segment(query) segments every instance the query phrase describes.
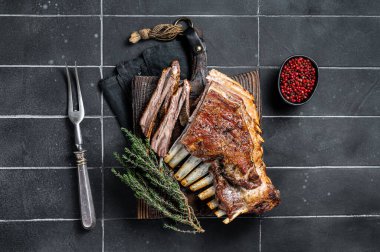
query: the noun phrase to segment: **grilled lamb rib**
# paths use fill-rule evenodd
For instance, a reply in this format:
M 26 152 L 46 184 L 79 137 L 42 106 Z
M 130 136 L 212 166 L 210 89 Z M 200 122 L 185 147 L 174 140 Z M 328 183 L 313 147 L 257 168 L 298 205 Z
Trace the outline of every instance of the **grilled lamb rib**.
M 178 87 L 179 83 L 180 75 L 180 66 L 178 61 L 173 61 L 170 67 L 164 69 L 160 78 L 157 84 L 157 86 L 140 120 L 140 125 L 142 129 L 143 134 L 148 138 L 150 138 L 153 132 L 157 117 L 161 107 L 163 104 L 164 110 L 168 109 L 170 103 L 170 99 Z
M 207 77 L 208 83 L 196 108 L 191 117 L 189 123 L 181 136 L 172 147 L 165 159 L 171 167 L 175 166 L 190 153 L 192 157 L 187 160 L 178 171 L 175 176 L 179 181 L 188 174 L 199 172 L 200 168 L 192 169 L 202 161 L 212 163 L 210 174 L 192 185 L 194 191 L 214 182 L 212 186 L 198 195 L 202 200 L 215 195 L 216 200 L 209 202 L 210 208 L 220 207 L 216 215 L 227 214 L 228 218 L 225 223 L 229 222 L 242 213 L 254 213 L 258 214 L 269 210 L 278 205 L 280 200 L 279 193 L 275 188 L 266 173 L 266 168 L 262 158 L 263 153 L 260 123 L 253 96 L 245 90 L 236 82 L 216 70 L 212 70 Z
M 176 123 L 177 119 L 184 104 L 186 100 L 190 93 L 190 83 L 186 80 L 184 80 L 183 86 L 179 87 L 175 92 L 169 99 L 170 101 L 165 115 L 159 127 L 151 140 L 151 147 L 159 156 L 163 157 L 167 152 L 170 145 L 171 136 Z

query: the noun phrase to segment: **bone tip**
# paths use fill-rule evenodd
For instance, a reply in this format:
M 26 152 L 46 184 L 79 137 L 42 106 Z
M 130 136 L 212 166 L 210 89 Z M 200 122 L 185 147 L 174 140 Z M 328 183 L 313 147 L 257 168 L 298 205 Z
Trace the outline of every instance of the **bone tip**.
M 171 162 L 168 163 L 169 167 L 173 168 L 171 169 L 175 168 L 176 164 L 175 164 Z
M 197 187 L 196 189 L 193 185 L 191 187 L 190 185 L 190 190 L 194 192 L 195 191 L 197 191 Z
M 199 193 L 198 197 L 200 200 L 204 200 L 204 196 L 200 194 Z
M 182 179 L 180 175 L 176 174 L 173 176 L 177 179 L 175 180 L 181 180 Z
M 215 194 L 211 192 L 209 192 L 205 190 L 205 191 L 199 194 L 198 195 L 199 199 L 204 200 L 209 198 L 213 196 Z M 204 193 L 205 192 L 207 193 Z
M 208 201 L 207 206 L 211 209 L 209 210 L 214 210 L 218 205 L 218 203 L 214 200 L 213 200 L 209 202 Z
M 189 187 L 191 191 L 192 191 L 194 192 L 199 190 L 205 187 L 207 185 L 203 185 L 203 186 L 198 183 L 199 181 L 195 183 Z M 203 193 L 202 191 L 201 195 Z
M 227 213 L 225 211 L 218 209 L 220 210 L 215 211 L 214 214 L 219 218 L 225 215 Z
M 185 187 L 189 186 L 187 185 L 189 184 L 187 179 L 183 179 L 181 182 L 181 185 Z
M 167 154 L 164 158 L 164 162 L 167 163 L 172 159 L 172 157 L 168 155 Z

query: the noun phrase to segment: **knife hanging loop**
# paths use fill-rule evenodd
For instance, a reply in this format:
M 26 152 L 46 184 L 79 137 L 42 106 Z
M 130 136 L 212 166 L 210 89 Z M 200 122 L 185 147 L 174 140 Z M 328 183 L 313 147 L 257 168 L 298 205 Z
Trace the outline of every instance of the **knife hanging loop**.
M 176 21 L 175 19 L 174 25 L 179 25 L 180 22 L 184 22 L 186 23 L 188 27 L 194 28 L 193 22 L 191 21 L 192 20 L 186 17 L 182 17 L 178 18 Z
M 176 20 L 173 24 L 161 24 L 157 25 L 152 28 L 144 28 L 137 31 L 132 32 L 128 41 L 134 44 L 142 40 L 155 39 L 161 41 L 169 41 L 175 39 L 178 35 L 182 35 L 185 30 L 194 28 L 193 22 L 189 18 L 185 17 L 181 17 Z M 184 22 L 187 26 L 186 28 L 179 23 Z
M 151 29 L 149 28 L 145 28 L 138 31 L 135 31 L 130 35 L 129 42 L 133 43 L 133 44 L 138 42 L 142 39 L 143 40 L 154 39 L 162 41 L 169 41 L 174 39 L 180 34 L 184 31 L 184 29 L 182 25 L 176 24 L 160 24 L 158 25 L 157 25 Z

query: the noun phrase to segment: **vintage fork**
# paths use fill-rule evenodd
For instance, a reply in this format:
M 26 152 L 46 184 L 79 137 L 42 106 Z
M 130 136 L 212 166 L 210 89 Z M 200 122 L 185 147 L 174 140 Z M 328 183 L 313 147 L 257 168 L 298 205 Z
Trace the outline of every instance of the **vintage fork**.
M 88 173 L 87 168 L 87 161 L 85 155 L 86 150 L 83 149 L 83 141 L 81 133 L 80 124 L 83 119 L 85 114 L 81 91 L 80 88 L 78 73 L 77 67 L 75 62 L 75 76 L 77 92 L 78 106 L 78 110 L 74 110 L 72 94 L 72 90 L 71 77 L 67 66 L 66 64 L 66 69 L 68 88 L 68 116 L 71 122 L 73 123 L 75 132 L 75 144 L 77 149 L 74 153 L 76 157 L 76 161 L 78 170 L 79 187 L 80 205 L 81 212 L 82 226 L 86 229 L 91 229 L 95 227 L 96 221 L 95 213 L 92 196 Z

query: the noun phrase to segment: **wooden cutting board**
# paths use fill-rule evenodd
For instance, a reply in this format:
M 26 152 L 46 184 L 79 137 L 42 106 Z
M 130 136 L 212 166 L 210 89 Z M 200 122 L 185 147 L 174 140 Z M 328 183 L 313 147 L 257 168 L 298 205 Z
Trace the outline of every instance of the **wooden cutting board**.
M 157 85 L 158 77 L 154 76 L 136 76 L 132 83 L 132 99 L 133 119 L 134 133 L 142 137 L 143 136 L 139 125 L 139 121 L 144 110 Z M 260 87 L 259 75 L 258 71 L 252 71 L 250 72 L 244 73 L 233 76 L 231 78 L 238 82 L 254 96 L 257 108 L 260 117 L 261 119 L 261 110 L 262 106 L 261 102 Z M 194 210 L 197 216 L 208 216 L 213 215 L 211 211 L 207 206 L 204 201 L 202 201 L 197 198 L 195 193 L 185 188 L 182 188 Z M 154 209 L 150 208 L 144 201 L 138 199 L 137 209 L 138 207 L 137 216 L 138 219 L 150 219 L 161 218 L 160 213 Z M 177 125 L 172 137 L 173 142 L 180 134 L 182 129 Z

